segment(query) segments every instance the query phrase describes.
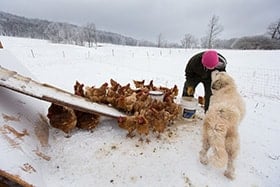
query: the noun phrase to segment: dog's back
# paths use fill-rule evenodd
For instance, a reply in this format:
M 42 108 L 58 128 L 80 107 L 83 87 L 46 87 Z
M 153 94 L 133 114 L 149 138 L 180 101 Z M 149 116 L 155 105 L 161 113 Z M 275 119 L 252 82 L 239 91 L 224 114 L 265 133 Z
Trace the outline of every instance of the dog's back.
M 212 90 L 213 94 L 210 99 L 210 107 L 214 105 L 217 109 L 217 105 L 220 105 L 220 107 L 231 109 L 236 112 L 238 111 L 240 114 L 240 121 L 244 118 L 245 112 L 245 103 L 242 97 L 238 91 L 237 87 L 232 77 L 231 77 L 225 72 L 218 72 L 220 73 L 216 73 L 216 76 L 212 76 Z M 220 86 L 215 86 L 217 84 Z

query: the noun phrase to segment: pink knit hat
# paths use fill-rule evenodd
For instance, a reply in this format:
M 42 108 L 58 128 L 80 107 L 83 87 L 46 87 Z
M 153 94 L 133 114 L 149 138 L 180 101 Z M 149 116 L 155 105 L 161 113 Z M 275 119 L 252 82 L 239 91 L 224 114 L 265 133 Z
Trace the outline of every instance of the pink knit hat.
M 213 50 L 209 50 L 209 51 L 204 52 L 202 56 L 202 64 L 208 69 L 213 69 L 217 66 L 219 61 L 218 57 L 218 53 L 217 52 Z

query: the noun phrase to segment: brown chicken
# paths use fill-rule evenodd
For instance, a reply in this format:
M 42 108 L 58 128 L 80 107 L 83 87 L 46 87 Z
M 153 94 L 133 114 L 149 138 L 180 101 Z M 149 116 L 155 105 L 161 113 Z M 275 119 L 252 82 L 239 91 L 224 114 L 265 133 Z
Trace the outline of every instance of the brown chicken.
M 155 112 L 155 116 L 156 120 L 155 118 L 153 125 L 153 130 L 156 132 L 160 133 L 164 132 L 165 129 L 167 125 L 170 118 L 170 116 L 169 112 L 168 112 L 164 110 L 160 110 L 162 111 L 157 111 Z
M 115 100 L 117 101 L 116 106 L 118 109 L 121 109 L 127 112 L 132 112 L 134 108 L 135 107 L 133 107 L 137 100 L 136 95 L 136 94 L 134 91 L 132 95 L 131 93 L 131 95 L 126 97 L 122 95 L 118 98 Z
M 149 124 L 146 118 L 142 115 L 137 114 L 133 116 L 121 117 L 119 117 L 118 120 L 119 127 L 127 130 L 128 132 L 128 137 L 132 137 L 134 136 L 133 132 L 136 130 L 140 135 L 144 134 L 147 135 L 149 134 Z
M 118 120 L 119 127 L 128 130 L 128 136 L 133 136 L 134 131 L 141 135 L 148 135 L 150 130 L 160 133 L 164 131 L 167 125 L 170 121 L 175 120 L 180 112 L 180 106 L 173 101 L 178 94 L 178 89 L 176 85 L 170 89 L 166 87 L 155 87 L 152 80 L 145 86 L 145 80 L 139 81 L 133 80 L 136 90 L 131 89 L 129 83 L 123 87 L 119 83 L 112 79 L 110 79 L 111 88 L 105 83 L 98 88 L 92 87 L 87 87 L 84 90 L 84 85 L 76 81 L 74 88 L 75 94 L 89 99 L 94 102 L 111 105 L 111 106 L 124 111 L 132 115 L 133 116 L 119 117 Z M 90 130 L 94 129 L 98 125 L 100 116 L 79 111 L 75 111 L 76 122 L 75 125 L 79 128 Z M 162 91 L 164 95 L 163 101 L 154 100 L 148 93 L 155 90 Z M 68 108 L 61 110 L 60 113 L 71 113 Z
M 136 116 L 137 122 L 136 131 L 137 129 L 138 134 L 143 135 L 141 134 L 147 135 L 149 134 L 150 126 L 149 122 L 148 121 L 144 116 L 143 113 L 142 115 L 138 115 Z
M 177 86 L 178 85 L 174 85 L 174 86 L 171 90 L 172 94 L 174 97 L 178 95 L 179 90 Z
M 143 109 L 145 109 L 149 106 L 152 101 L 152 99 L 153 98 L 149 97 L 149 93 L 145 91 L 140 90 L 142 91 L 138 92 L 136 96 L 137 100 L 134 104 L 133 107 L 134 112 L 139 112 Z
M 153 85 L 153 81 L 152 79 L 148 85 L 144 85 L 145 88 L 147 88 L 152 91 L 157 90 L 159 90 Z
M 75 113 L 77 117 L 77 125 L 76 125 L 77 127 L 82 129 L 91 131 L 98 126 L 100 117 L 100 115 L 87 113 L 78 111 L 75 111 Z
M 113 89 L 109 88 L 107 92 L 106 99 L 106 103 L 109 104 L 110 104 L 115 107 L 116 105 L 117 107 L 117 97 L 118 99 L 120 95 L 115 91 Z
M 174 102 L 174 100 L 178 94 L 178 89 L 176 85 L 175 84 L 174 88 L 166 90 L 165 89 L 164 100 L 163 98 L 164 102 Z
M 150 104 L 149 107 L 154 109 L 158 111 L 164 110 L 165 106 L 165 103 L 161 101 L 153 99 Z
M 182 110 L 181 106 L 173 102 L 165 102 L 165 111 L 167 111 L 170 115 L 170 119 L 168 119 L 172 122 L 173 122 L 177 119 L 179 115 L 182 111 Z
M 119 83 L 112 79 L 110 79 L 110 83 L 111 85 L 110 89 L 116 92 L 121 86 Z
M 106 99 L 105 104 L 109 104 L 115 107 L 117 104 L 117 98 L 119 98 L 120 94 L 118 94 L 118 91 L 121 87 L 121 85 L 114 80 L 112 79 L 110 79 L 111 87 L 108 87 L 106 96 L 105 101 Z
M 49 106 L 47 117 L 49 118 L 50 125 L 55 128 L 57 128 L 61 130 L 69 135 L 72 129 L 73 130 L 76 126 L 77 122 L 77 118 L 75 114 L 74 110 L 68 107 L 60 106 L 55 104 L 51 104 L 50 108 Z
M 129 82 L 127 85 L 123 86 L 120 87 L 118 91 L 118 95 L 119 94 L 126 97 L 130 95 L 134 92 L 130 87 L 130 86 Z
M 94 102 L 101 103 L 105 101 L 107 91 L 108 83 L 105 83 L 98 88 L 92 87 L 86 87 L 85 93 L 85 97 L 89 98 L 90 100 Z
M 128 131 L 127 137 L 128 135 L 128 137 L 132 137 L 135 135 L 131 134 L 136 130 L 137 126 L 136 117 L 134 116 L 128 116 L 126 117 L 119 117 L 118 120 L 118 124 L 120 128 L 125 129 Z
M 143 113 L 143 114 L 145 118 L 148 122 L 149 123 L 151 128 L 152 128 L 155 118 L 154 113 L 154 111 L 150 108 L 146 109 L 145 109 L 140 112 Z
M 145 80 L 139 81 L 133 80 L 134 84 L 136 88 L 143 88 L 144 86 Z
M 138 91 L 136 97 L 138 102 L 139 101 L 146 101 L 148 99 L 149 95 L 149 91 L 143 90 L 139 90 L 141 91 Z
M 76 80 L 76 84 L 74 86 L 74 91 L 75 95 L 76 95 L 80 96 L 85 97 L 83 88 L 84 86 L 84 84 L 82 84 L 77 81 Z

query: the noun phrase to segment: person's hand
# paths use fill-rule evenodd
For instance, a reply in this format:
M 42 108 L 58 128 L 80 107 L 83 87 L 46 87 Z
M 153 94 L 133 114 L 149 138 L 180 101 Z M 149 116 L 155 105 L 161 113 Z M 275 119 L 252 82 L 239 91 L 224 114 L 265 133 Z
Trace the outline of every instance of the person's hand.
M 189 96 L 193 96 L 194 94 L 194 88 L 190 86 L 188 87 L 187 88 L 187 95 Z
M 204 105 L 205 104 L 205 100 L 203 96 L 199 96 L 198 98 L 198 102 L 200 105 Z

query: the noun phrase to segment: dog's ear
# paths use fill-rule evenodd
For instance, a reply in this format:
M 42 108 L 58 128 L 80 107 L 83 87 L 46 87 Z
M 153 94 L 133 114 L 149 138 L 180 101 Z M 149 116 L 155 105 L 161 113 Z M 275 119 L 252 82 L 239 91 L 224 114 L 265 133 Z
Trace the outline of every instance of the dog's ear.
M 212 84 L 211 89 L 215 90 L 219 90 L 227 86 L 228 84 L 228 82 L 222 80 L 222 79 L 219 79 L 215 80 Z

